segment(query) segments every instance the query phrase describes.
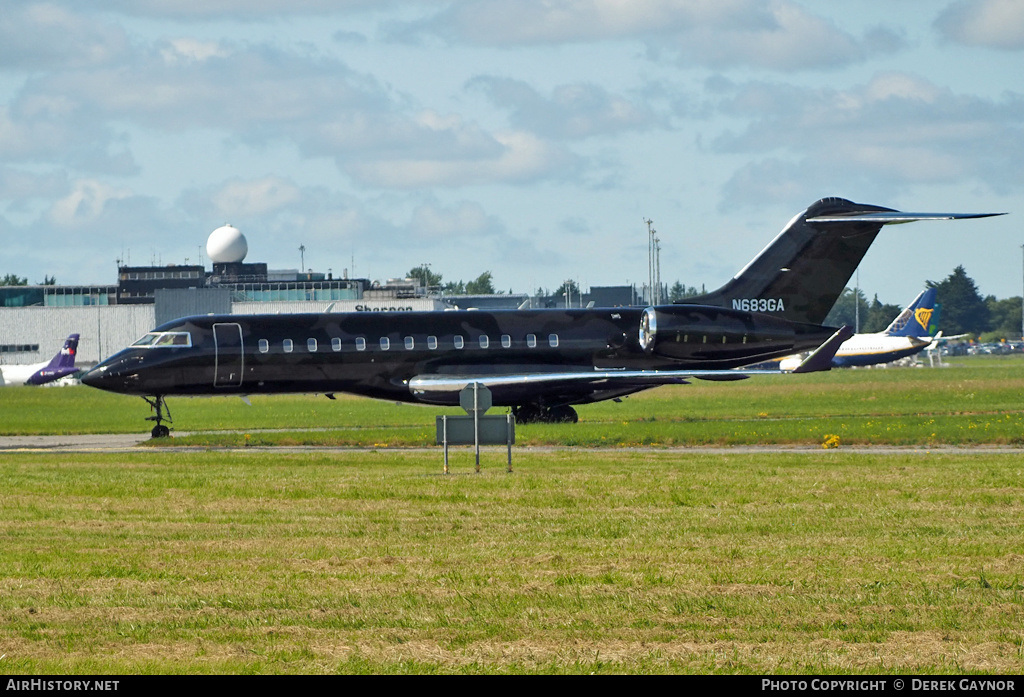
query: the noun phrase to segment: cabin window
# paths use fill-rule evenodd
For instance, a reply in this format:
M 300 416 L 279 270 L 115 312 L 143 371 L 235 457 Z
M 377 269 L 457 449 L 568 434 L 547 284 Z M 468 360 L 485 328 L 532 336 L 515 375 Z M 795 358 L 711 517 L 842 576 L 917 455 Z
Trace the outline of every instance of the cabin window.
M 366 348 L 366 341 L 364 337 L 358 337 L 355 339 L 355 343 L 357 351 L 364 351 Z
M 489 345 L 489 338 L 485 335 L 481 335 L 479 338 L 479 345 L 481 349 L 487 349 Z
M 132 344 L 135 347 L 189 347 L 192 345 L 190 332 L 150 332 Z
M 191 343 L 189 333 L 177 332 L 169 332 L 162 335 L 155 345 L 160 346 L 166 346 L 170 345 L 175 346 L 189 346 Z
M 316 338 L 308 338 L 307 341 L 307 350 L 312 353 L 317 352 L 318 348 L 318 344 Z
M 506 334 L 501 336 L 501 344 L 503 348 L 511 348 L 511 337 Z
M 285 339 L 283 342 L 283 349 L 285 353 L 291 353 L 293 350 L 293 341 L 290 339 Z
M 404 338 L 405 349 L 409 350 L 413 350 L 415 346 L 415 342 L 414 337 L 408 336 Z
M 342 340 L 336 337 L 331 340 L 332 350 L 338 352 L 342 350 Z
M 557 334 L 550 334 L 548 338 L 549 344 L 551 348 L 557 348 L 559 344 L 559 338 Z
M 428 349 L 432 350 L 436 350 L 438 346 L 437 336 L 428 336 L 427 343 Z
M 389 350 L 390 346 L 390 341 L 388 337 L 380 337 L 380 348 L 385 351 Z
M 455 335 L 453 338 L 453 344 L 456 349 L 464 349 L 464 338 L 460 335 Z
M 535 334 L 528 334 L 526 337 L 526 343 L 529 348 L 535 348 L 537 345 L 537 339 Z
M 269 341 L 265 339 L 260 339 L 258 343 L 259 351 L 261 353 L 269 353 Z

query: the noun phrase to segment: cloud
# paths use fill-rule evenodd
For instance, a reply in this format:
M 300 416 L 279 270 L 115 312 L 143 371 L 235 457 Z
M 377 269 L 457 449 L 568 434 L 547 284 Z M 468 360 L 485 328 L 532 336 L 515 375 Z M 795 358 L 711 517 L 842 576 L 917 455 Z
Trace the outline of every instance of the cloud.
M 341 12 L 358 12 L 403 4 L 396 0 L 147 0 L 143 3 L 136 0 L 96 0 L 89 5 L 95 9 L 132 16 L 185 21 L 204 21 L 222 19 L 240 19 L 244 21 L 258 21 L 272 19 L 283 16 L 335 14 Z M 50 0 L 74 6 L 81 5 L 77 0 Z M 418 0 L 425 3 L 431 0 Z
M 725 188 L 729 205 L 757 202 L 802 187 L 800 181 L 820 187 L 827 182 L 861 186 L 899 188 L 921 184 L 955 184 L 973 180 L 985 183 L 991 191 L 1005 193 L 1022 187 L 1015 170 L 1024 152 L 1024 98 L 1011 94 L 998 101 L 958 94 L 918 77 L 899 73 L 875 75 L 868 83 L 845 90 L 826 88 L 805 91 L 791 86 L 755 83 L 742 86 L 720 106 L 724 114 L 750 123 L 744 131 L 723 133 L 711 143 L 717 153 L 763 156 L 763 160 L 750 162 L 734 175 Z
M 388 95 L 375 83 L 334 60 L 317 60 L 267 47 L 248 48 L 181 39 L 139 50 L 129 63 L 95 70 L 55 72 L 29 82 L 21 98 L 61 98 L 107 119 L 127 119 L 139 125 L 172 131 L 192 128 L 239 129 L 254 136 L 263 127 L 285 128 L 319 119 L 324 110 L 380 109 L 388 107 Z
M 441 206 L 434 200 L 415 207 L 408 226 L 410 234 L 426 241 L 427 245 L 431 246 L 461 238 L 476 238 L 495 235 L 503 230 L 503 226 L 494 216 L 488 215 L 481 205 L 475 202 L 463 201 L 448 207 Z
M 531 134 L 519 131 L 497 132 L 493 137 L 499 148 L 497 156 L 482 157 L 452 156 L 410 157 L 399 153 L 392 158 L 380 157 L 374 160 L 350 162 L 343 166 L 357 181 L 370 186 L 406 189 L 436 186 L 459 187 L 500 182 L 514 184 L 532 182 L 562 175 L 575 168 L 579 159 L 567 151 L 546 142 Z
M 54 203 L 49 213 L 49 218 L 54 224 L 65 227 L 76 227 L 93 222 L 102 216 L 107 205 L 113 201 L 130 198 L 133 194 L 129 189 L 111 186 L 99 181 L 90 179 L 74 181 L 71 192 Z
M 411 24 L 407 29 L 433 32 L 453 41 L 481 45 L 504 46 L 589 42 L 630 38 L 652 33 L 669 35 L 695 25 L 725 29 L 734 22 L 749 28 L 771 26 L 771 13 L 760 3 L 747 0 L 721 0 L 717 2 L 702 0 L 515 0 L 460 0 L 420 25 Z
M 1024 49 L 1024 4 L 1016 0 L 959 0 L 946 8 L 935 21 L 935 27 L 943 37 L 952 42 L 975 46 L 1012 50 Z
M 70 189 L 67 177 L 63 172 L 48 172 L 42 174 L 10 167 L 0 167 L 0 201 L 24 202 L 36 198 L 50 198 L 65 194 Z
M 300 191 L 294 184 L 282 178 L 273 176 L 249 181 L 235 180 L 225 183 L 210 197 L 210 201 L 216 212 L 226 219 L 240 215 L 251 216 L 265 215 L 295 203 L 300 199 Z
M 512 123 L 515 127 L 548 137 L 559 139 L 577 139 L 628 131 L 667 126 L 665 120 L 655 115 L 649 107 L 609 93 L 595 84 L 580 84 L 562 85 L 555 88 L 549 97 L 543 96 L 526 82 L 507 78 L 481 76 L 469 81 L 468 88 L 482 90 L 496 106 L 510 110 Z
M 214 58 L 221 58 L 227 55 L 227 50 L 217 42 L 211 41 L 202 41 L 190 38 L 171 39 L 160 51 L 161 58 L 168 64 L 195 62 L 202 62 Z
M 74 12 L 49 3 L 7 3 L 0 15 L 0 72 L 15 70 L 43 70 L 57 68 L 86 68 L 109 64 L 125 55 L 129 49 L 129 42 L 123 30 L 115 25 L 86 18 Z
M 142 48 L 126 64 L 89 70 L 56 71 L 28 80 L 9 108 L 0 107 L 0 153 L 16 160 L 52 159 L 93 171 L 129 173 L 136 167 L 109 123 L 125 124 L 157 132 L 182 133 L 192 130 L 211 130 L 251 146 L 287 143 L 307 157 L 332 157 L 340 170 L 362 185 L 405 188 L 522 181 L 547 177 L 575 163 L 572 155 L 521 130 L 494 134 L 459 116 L 416 107 L 410 98 L 393 94 L 389 88 L 333 59 L 294 53 L 265 46 L 241 47 L 221 42 L 175 39 Z
M 391 37 L 402 41 L 427 36 L 438 36 L 453 44 L 508 47 L 630 40 L 647 43 L 656 59 L 664 53 L 683 63 L 722 68 L 737 66 L 751 66 L 782 71 L 836 67 L 864 60 L 871 52 L 899 50 L 904 41 L 896 34 L 876 26 L 863 40 L 852 36 L 824 19 L 787 0 L 588 0 L 460 0 L 430 18 L 391 26 Z

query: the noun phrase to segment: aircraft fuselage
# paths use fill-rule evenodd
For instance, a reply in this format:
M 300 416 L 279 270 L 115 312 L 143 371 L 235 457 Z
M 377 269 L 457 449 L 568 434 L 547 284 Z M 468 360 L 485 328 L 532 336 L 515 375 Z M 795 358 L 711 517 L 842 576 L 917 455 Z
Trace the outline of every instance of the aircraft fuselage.
M 132 346 L 107 359 L 83 377 L 83 382 L 103 389 L 135 395 L 181 395 L 342 392 L 395 401 L 458 404 L 458 390 L 413 390 L 409 382 L 417 378 L 552 374 L 603 371 L 643 371 L 701 369 L 725 370 L 819 346 L 834 330 L 760 314 L 706 306 L 677 305 L 652 308 L 507 311 L 477 311 L 195 316 L 166 323 Z M 651 382 L 610 386 L 579 381 L 567 386 L 554 381 L 544 384 L 492 386 L 494 405 L 513 406 L 530 402 L 571 404 L 601 400 L 654 386 Z

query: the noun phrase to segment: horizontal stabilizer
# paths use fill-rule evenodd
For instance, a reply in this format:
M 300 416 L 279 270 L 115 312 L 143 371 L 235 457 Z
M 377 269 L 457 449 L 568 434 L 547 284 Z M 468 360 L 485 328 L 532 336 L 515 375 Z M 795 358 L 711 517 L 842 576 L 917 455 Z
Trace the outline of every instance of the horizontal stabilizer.
M 874 205 L 857 203 L 841 198 L 832 197 L 819 200 L 792 219 L 779 235 L 722 287 L 711 292 L 677 301 L 682 304 L 708 305 L 768 313 L 792 321 L 819 325 L 823 323 L 865 254 L 884 226 L 911 222 L 985 218 L 1003 213 L 958 213 L 904 212 Z
M 882 224 L 898 224 L 918 221 L 968 219 L 993 217 L 1006 214 L 1002 213 L 919 213 L 892 211 L 878 211 L 876 212 L 863 212 L 847 214 L 824 215 L 806 218 L 806 222 L 814 224 L 825 223 L 845 223 L 858 222 Z

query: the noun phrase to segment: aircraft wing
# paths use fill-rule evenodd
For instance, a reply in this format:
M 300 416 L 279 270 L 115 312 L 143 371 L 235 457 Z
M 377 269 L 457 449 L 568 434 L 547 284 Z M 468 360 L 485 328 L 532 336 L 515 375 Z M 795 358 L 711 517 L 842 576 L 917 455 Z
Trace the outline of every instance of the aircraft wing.
M 718 381 L 742 380 L 755 375 L 779 375 L 779 370 L 749 370 L 740 368 L 720 370 L 608 370 L 466 375 L 421 375 L 408 380 L 408 387 L 412 393 L 429 401 L 429 396 L 456 393 L 475 382 L 491 389 L 508 389 L 519 390 L 525 387 L 541 387 L 552 390 L 566 389 L 573 390 L 587 389 L 596 391 L 635 390 L 667 384 L 688 384 L 691 379 Z M 803 373 L 830 370 L 832 359 L 842 343 L 853 334 L 845 325 L 817 349 L 809 354 L 792 373 Z
M 941 331 L 939 334 L 934 337 L 931 343 L 935 345 L 940 345 L 945 343 L 949 341 L 957 340 L 969 337 L 971 335 L 966 333 L 949 336 L 943 336 Z

